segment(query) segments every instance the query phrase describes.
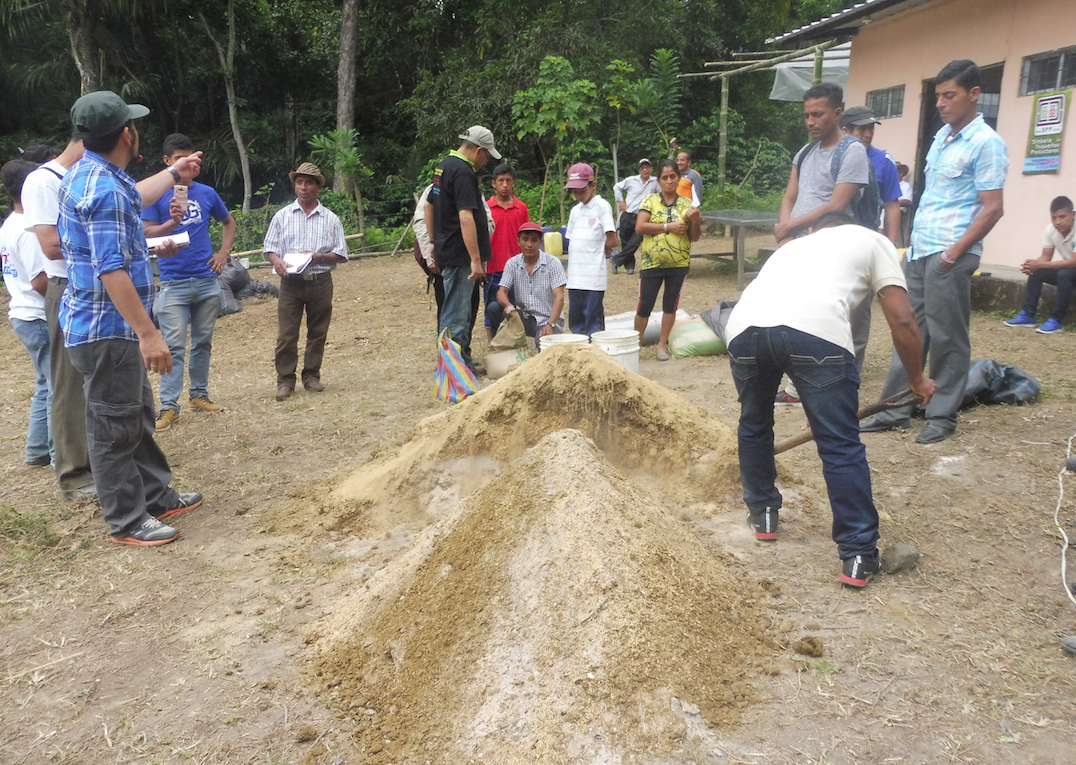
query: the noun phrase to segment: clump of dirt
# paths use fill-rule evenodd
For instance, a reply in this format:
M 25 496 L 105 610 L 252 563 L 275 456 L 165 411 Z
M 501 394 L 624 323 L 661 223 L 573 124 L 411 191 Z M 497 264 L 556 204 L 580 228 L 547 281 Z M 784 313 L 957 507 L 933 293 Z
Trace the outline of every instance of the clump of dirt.
M 314 670 L 320 687 L 333 705 L 356 718 L 355 733 L 372 763 L 410 761 L 461 762 L 480 756 L 487 762 L 546 763 L 671 749 L 686 730 L 685 716 L 669 708 L 673 697 L 698 706 L 708 722 L 727 727 L 756 696 L 751 680 L 762 675 L 775 650 L 757 601 L 766 596 L 762 588 L 745 580 L 743 571 L 663 509 L 648 491 L 633 484 L 581 432 L 565 430 L 547 436 L 439 522 L 426 528 L 411 549 L 392 563 L 381 578 L 340 605 L 324 628 Z
M 811 657 L 819 658 L 824 655 L 824 644 L 822 638 L 815 636 L 807 636 L 793 643 L 793 650 L 803 655 Z
M 677 495 L 711 500 L 716 496 L 738 494 L 738 467 L 735 434 L 725 425 L 661 385 L 624 369 L 602 350 L 589 346 L 558 346 L 539 354 L 487 389 L 444 412 L 418 422 L 397 451 L 377 457 L 360 467 L 314 509 L 322 526 L 349 531 L 424 519 L 431 491 L 442 481 L 445 460 L 493 459 L 501 463 L 510 462 L 551 432 L 571 428 L 581 431 L 618 467 L 669 481 Z M 453 469 L 454 477 L 466 480 L 469 470 Z M 492 475 L 479 471 L 476 489 Z M 549 468 L 563 465 L 566 459 L 557 455 Z

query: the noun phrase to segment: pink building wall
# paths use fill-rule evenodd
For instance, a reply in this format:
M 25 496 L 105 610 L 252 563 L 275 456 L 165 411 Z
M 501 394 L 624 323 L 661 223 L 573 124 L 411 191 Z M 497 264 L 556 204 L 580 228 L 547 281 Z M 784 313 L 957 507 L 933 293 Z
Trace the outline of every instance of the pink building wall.
M 1062 193 L 1076 201 L 1076 115 L 1067 114 L 1059 174 L 1022 175 L 1034 100 L 1032 96 L 1018 96 L 1023 57 L 1076 44 L 1076 0 L 942 0 L 863 26 L 852 40 L 846 105 L 865 104 L 867 92 L 905 84 L 903 116 L 884 120 L 876 128 L 874 144 L 914 169 L 920 123 L 922 82 L 935 76 L 950 60 L 968 58 L 983 66 L 1004 62 L 997 130 L 1008 146 L 1010 164 L 1005 189 L 1005 215 L 984 241 L 983 264 L 1018 266 L 1023 260 L 1040 255 L 1042 230 L 1049 221 L 1049 202 Z

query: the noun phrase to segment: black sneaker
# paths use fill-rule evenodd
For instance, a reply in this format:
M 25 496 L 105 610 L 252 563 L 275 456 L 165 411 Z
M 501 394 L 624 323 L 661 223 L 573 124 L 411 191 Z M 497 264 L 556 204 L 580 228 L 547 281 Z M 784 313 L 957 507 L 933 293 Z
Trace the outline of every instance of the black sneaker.
M 843 560 L 840 581 L 844 584 L 852 587 L 861 588 L 865 587 L 869 581 L 879 571 L 879 558 L 876 550 L 873 556 L 859 555 Z
M 768 508 L 758 513 L 749 511 L 748 516 L 748 522 L 755 532 L 756 539 L 763 541 L 776 541 L 779 516 L 779 512 L 777 508 Z

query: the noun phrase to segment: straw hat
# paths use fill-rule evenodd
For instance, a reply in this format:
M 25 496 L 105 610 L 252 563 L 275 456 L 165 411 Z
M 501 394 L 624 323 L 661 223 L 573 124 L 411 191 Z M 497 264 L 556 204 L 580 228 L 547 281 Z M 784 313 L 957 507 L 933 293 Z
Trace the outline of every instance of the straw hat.
M 318 180 L 320 186 L 324 187 L 325 183 L 325 179 L 318 167 L 312 163 L 308 162 L 304 162 L 298 167 L 296 171 L 289 173 L 289 178 L 293 183 L 297 175 L 304 175 L 312 177 Z

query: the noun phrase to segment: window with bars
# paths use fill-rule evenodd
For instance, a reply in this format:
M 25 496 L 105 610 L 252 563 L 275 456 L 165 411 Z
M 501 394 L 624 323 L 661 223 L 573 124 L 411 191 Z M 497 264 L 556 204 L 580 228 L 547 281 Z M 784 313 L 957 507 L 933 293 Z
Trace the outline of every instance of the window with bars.
M 894 118 L 902 116 L 905 85 L 900 85 L 892 87 L 868 92 L 866 98 L 866 104 L 874 113 L 878 119 Z
M 1024 57 L 1020 85 L 1020 95 L 1024 96 L 1076 87 L 1076 46 Z

